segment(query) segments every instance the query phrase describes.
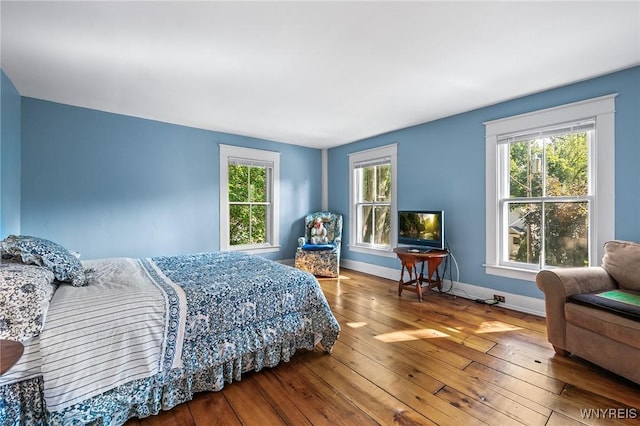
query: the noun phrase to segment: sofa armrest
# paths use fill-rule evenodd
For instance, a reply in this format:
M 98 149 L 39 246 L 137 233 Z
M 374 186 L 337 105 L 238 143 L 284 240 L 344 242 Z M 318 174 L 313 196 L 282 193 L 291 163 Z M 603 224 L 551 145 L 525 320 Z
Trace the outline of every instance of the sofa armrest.
M 618 287 L 612 277 L 602 267 L 585 267 L 583 268 L 569 268 L 540 271 L 536 277 L 537 285 L 544 293 L 548 339 L 556 349 L 566 350 L 566 321 L 564 311 L 564 306 L 568 297 L 574 294 L 586 293 L 605 289 Z

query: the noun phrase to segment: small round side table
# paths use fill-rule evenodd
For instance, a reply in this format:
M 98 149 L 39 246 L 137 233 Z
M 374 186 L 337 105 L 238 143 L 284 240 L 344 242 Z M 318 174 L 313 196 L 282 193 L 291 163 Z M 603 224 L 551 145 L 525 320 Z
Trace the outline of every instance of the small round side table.
M 0 375 L 4 374 L 8 370 L 19 360 L 22 355 L 24 351 L 23 343 L 9 340 L 0 340 Z

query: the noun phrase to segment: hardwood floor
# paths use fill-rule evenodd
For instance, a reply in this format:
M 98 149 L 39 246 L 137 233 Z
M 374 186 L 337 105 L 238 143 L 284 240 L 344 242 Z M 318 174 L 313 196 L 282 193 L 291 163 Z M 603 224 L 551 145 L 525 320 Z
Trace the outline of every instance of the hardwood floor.
M 408 425 L 548 425 L 552 426 L 588 424 L 624 425 L 640 424 L 640 387 L 578 358 L 556 356 L 547 340 L 544 318 L 492 306 L 483 305 L 448 294 L 429 292 L 420 304 L 415 293 L 405 292 L 398 298 L 397 282 L 343 269 L 340 279 L 321 279 L 320 283 L 342 330 L 331 355 L 318 351 L 297 353 L 291 362 L 243 376 L 242 381 L 229 384 L 220 392 L 200 393 L 191 401 L 149 418 L 130 420 L 127 425 L 385 425 L 393 424 Z

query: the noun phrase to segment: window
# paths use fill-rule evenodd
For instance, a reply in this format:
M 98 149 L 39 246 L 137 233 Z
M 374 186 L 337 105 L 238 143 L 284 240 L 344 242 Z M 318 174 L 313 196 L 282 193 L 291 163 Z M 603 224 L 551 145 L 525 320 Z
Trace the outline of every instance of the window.
M 487 248 L 487 272 L 498 275 L 534 280 L 537 272 L 544 268 L 597 265 L 600 261 L 604 242 L 614 237 L 614 96 L 612 95 L 486 123 L 487 163 Z
M 265 251 L 277 250 L 279 241 L 278 230 L 278 207 L 279 153 L 224 145 L 220 145 L 220 249 L 225 250 Z
M 396 234 L 396 177 L 397 149 L 395 144 L 360 152 L 349 154 L 350 174 L 350 250 L 368 252 L 374 254 L 393 255 L 391 250 L 395 244 Z

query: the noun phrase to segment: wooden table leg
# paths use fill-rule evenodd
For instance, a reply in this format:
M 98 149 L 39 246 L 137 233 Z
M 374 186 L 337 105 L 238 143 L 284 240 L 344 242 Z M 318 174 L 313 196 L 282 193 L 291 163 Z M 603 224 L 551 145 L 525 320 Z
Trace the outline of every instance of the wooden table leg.
M 417 271 L 417 265 L 412 261 L 403 261 L 402 263 L 401 276 L 398 285 L 398 295 L 401 296 L 402 290 L 404 285 L 409 285 L 414 282 L 419 286 Z M 404 272 L 406 268 L 409 277 L 409 281 L 404 282 Z
M 441 277 L 440 279 L 438 268 L 442 261 L 442 258 L 434 258 L 428 260 L 428 275 L 427 280 L 429 289 L 436 287 L 441 291 Z M 435 273 L 436 279 L 434 280 L 430 279 Z
M 436 269 L 436 277 L 437 287 L 440 292 L 442 289 L 442 281 L 439 275 L 438 269 Z
M 416 290 L 419 302 L 421 302 L 423 301 L 422 292 L 422 288 L 420 280 L 416 280 Z
M 404 278 L 405 265 L 406 264 L 402 263 L 401 271 L 401 275 L 400 279 L 398 283 L 398 296 L 401 296 L 402 290 L 403 290 Z
M 424 280 L 424 264 L 429 262 L 425 261 L 421 261 L 421 269 L 419 279 L 417 279 L 416 284 L 416 288 L 419 301 L 419 302 L 423 302 L 422 289 L 422 284 Z

